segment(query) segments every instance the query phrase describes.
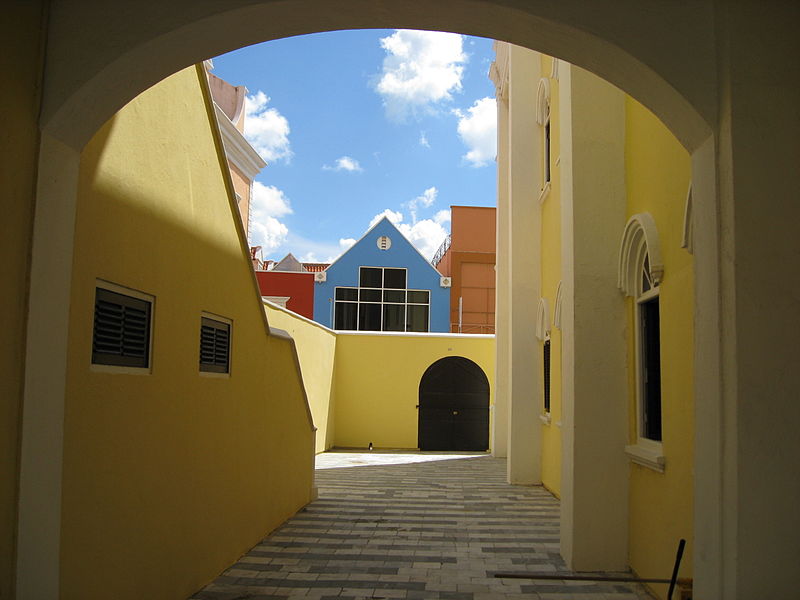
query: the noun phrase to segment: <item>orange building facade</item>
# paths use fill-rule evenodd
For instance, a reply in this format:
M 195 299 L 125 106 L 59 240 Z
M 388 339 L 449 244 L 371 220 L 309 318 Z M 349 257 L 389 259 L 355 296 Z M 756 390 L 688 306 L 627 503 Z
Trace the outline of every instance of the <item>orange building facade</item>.
M 450 332 L 457 333 L 495 334 L 495 267 L 496 245 L 496 209 L 492 207 L 451 206 L 451 234 L 442 245 L 433 260 L 433 264 L 442 275 L 451 278 L 450 309 Z

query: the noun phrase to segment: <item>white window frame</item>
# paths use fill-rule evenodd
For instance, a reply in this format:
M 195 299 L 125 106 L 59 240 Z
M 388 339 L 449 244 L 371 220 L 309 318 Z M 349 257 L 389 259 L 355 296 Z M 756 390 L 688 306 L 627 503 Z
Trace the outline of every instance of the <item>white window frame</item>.
M 641 280 L 645 273 L 644 264 L 648 254 L 646 249 L 639 261 L 641 265 L 637 295 L 634 301 L 634 338 L 635 356 L 634 367 L 635 371 L 636 409 L 636 431 L 637 439 L 635 445 L 626 447 L 626 452 L 636 463 L 660 472 L 664 472 L 665 460 L 663 449 L 663 442 L 644 437 L 645 397 L 644 365 L 643 356 L 644 343 L 641 325 L 643 304 L 658 298 L 660 310 L 660 284 L 651 280 L 651 288 L 646 291 L 642 291 Z M 660 403 L 662 439 L 663 441 L 663 408 Z
M 542 178 L 539 199 L 540 204 L 543 203 L 549 194 L 551 188 L 552 174 L 552 163 L 551 159 L 552 151 L 551 95 L 550 88 L 550 78 L 544 77 L 540 79 L 537 89 L 536 119 L 541 128 Z
M 359 331 L 379 333 L 384 333 L 384 305 L 394 305 L 403 306 L 405 324 L 403 332 L 394 332 L 399 333 L 408 332 L 408 306 L 428 306 L 426 332 L 430 332 L 431 306 L 431 290 L 406 288 L 388 288 L 384 287 L 376 288 L 360 286 L 360 274 L 362 268 L 381 269 L 382 273 L 382 287 L 385 281 L 383 272 L 387 269 L 396 269 L 405 271 L 405 282 L 408 286 L 408 269 L 403 267 L 360 265 L 358 271 L 358 286 L 335 286 L 333 294 L 333 317 L 331 325 L 335 330 L 336 324 L 336 310 L 337 304 L 356 304 L 356 327 L 353 331 Z M 361 304 L 375 304 L 380 306 L 380 316 L 381 330 L 359 330 Z M 387 302 L 383 300 L 385 291 L 402 291 L 405 295 L 405 302 Z M 356 291 L 357 300 L 337 300 L 337 289 L 351 289 Z M 428 303 L 408 302 L 408 292 L 427 292 L 428 298 Z M 380 301 L 368 301 L 360 299 L 362 290 L 380 291 Z
M 663 446 L 664 423 L 663 418 L 663 397 L 661 406 L 662 424 L 662 441 L 651 440 L 642 436 L 643 408 L 643 396 L 641 321 L 641 304 L 660 296 L 660 285 L 663 280 L 664 268 L 661 256 L 660 242 L 654 220 L 648 212 L 632 215 L 625 227 L 620 248 L 618 270 L 618 287 L 628 296 L 632 296 L 634 303 L 634 346 L 635 358 L 634 362 L 635 378 L 636 443 L 625 447 L 625 452 L 633 462 L 659 472 L 664 472 L 666 463 Z M 648 278 L 652 289 L 644 292 L 642 288 L 642 280 L 646 259 L 648 266 Z

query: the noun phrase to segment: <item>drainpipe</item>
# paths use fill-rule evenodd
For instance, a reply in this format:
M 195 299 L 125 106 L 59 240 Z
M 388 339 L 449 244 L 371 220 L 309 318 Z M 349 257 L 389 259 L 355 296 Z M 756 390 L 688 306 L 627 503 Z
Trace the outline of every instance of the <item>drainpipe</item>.
M 463 297 L 461 296 L 459 297 L 458 310 L 458 332 L 462 334 L 462 317 L 463 301 Z

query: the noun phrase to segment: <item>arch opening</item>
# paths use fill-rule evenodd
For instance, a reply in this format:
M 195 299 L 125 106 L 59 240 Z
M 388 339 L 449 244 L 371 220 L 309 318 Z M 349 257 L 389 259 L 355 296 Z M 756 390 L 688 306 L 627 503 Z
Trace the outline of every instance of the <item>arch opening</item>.
M 461 357 L 445 357 L 430 365 L 421 378 L 419 388 L 418 445 L 421 450 L 458 451 L 485 451 L 489 449 L 489 381 L 480 366 L 468 359 Z
M 652 50 L 660 45 L 641 41 L 673 36 L 653 12 L 644 5 L 634 10 L 616 11 L 602 2 L 572 10 L 567 6 L 545 8 L 540 6 L 512 7 L 498 0 L 483 2 L 452 0 L 434 5 L 420 0 L 397 3 L 351 0 L 335 5 L 319 0 L 250 3 L 240 0 L 227 3 L 224 11 L 204 6 L 187 7 L 179 2 L 163 8 L 157 22 L 121 13 L 95 14 L 89 9 L 71 7 L 69 17 L 56 13 L 47 56 L 48 71 L 41 120 L 42 129 L 78 151 L 104 123 L 137 94 L 185 67 L 243 47 L 267 41 L 311 33 L 352 29 L 403 28 L 453 32 L 505 41 L 569 61 L 592 72 L 625 91 L 655 113 L 689 151 L 698 148 L 711 132 L 714 114 L 713 90 L 703 77 L 690 81 L 692 73 L 674 67 L 673 58 Z M 84 47 L 71 46 L 97 17 L 104 20 L 99 38 Z M 690 56 L 704 49 L 694 26 L 683 39 L 683 50 Z M 685 16 L 686 27 L 708 17 L 698 8 Z M 627 31 L 639 31 L 638 36 L 623 35 Z

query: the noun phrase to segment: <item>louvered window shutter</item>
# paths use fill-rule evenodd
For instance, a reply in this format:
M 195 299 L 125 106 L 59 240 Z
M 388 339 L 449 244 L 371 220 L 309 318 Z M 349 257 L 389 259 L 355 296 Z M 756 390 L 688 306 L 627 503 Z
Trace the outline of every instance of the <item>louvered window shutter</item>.
M 200 344 L 200 370 L 204 372 L 229 373 L 230 337 L 230 324 L 205 317 L 201 317 Z
M 97 287 L 96 289 L 92 357 L 92 364 L 147 368 L 149 365 L 151 303 L 145 300 Z

